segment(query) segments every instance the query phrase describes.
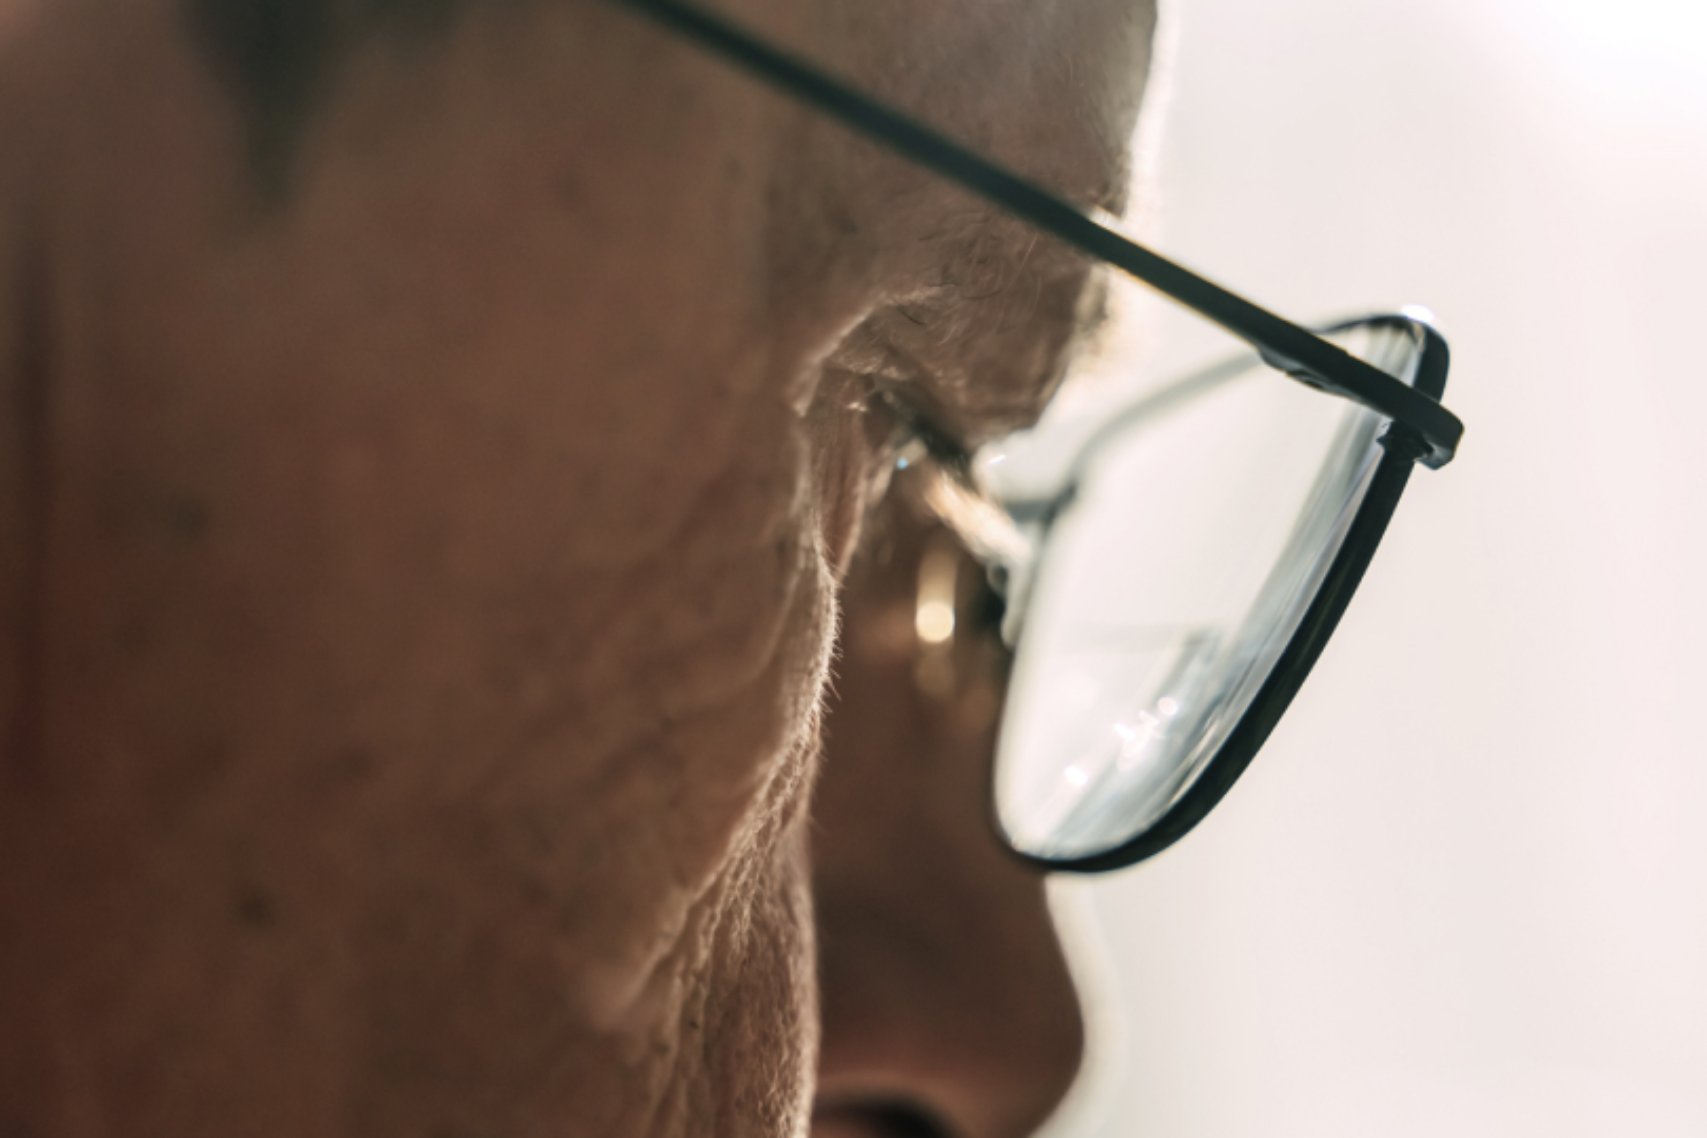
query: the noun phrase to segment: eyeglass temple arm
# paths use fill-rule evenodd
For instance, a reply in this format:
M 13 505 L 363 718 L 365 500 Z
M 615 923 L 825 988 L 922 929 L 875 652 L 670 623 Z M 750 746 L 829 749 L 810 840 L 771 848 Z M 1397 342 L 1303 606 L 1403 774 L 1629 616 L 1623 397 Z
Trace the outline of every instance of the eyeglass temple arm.
M 1436 469 L 1451 460 L 1464 430 L 1460 420 L 1434 400 L 1306 330 L 1148 250 L 1077 207 L 990 162 L 948 138 L 879 103 L 796 58 L 757 39 L 729 21 L 677 0 L 614 0 L 696 42 L 857 131 L 883 143 L 1085 253 L 1117 267 L 1248 343 L 1268 364 L 1309 385 L 1351 399 L 1383 415 L 1418 438 L 1417 459 Z

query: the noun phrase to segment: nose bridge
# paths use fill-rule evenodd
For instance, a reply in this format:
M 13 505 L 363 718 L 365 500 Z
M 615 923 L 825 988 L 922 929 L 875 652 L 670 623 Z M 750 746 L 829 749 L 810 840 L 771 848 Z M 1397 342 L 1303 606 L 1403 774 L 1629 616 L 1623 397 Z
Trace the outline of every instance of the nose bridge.
M 821 1092 L 827 1101 L 906 1104 L 937 1120 L 951 1134 L 968 1138 L 1022 1138 L 1043 1121 L 1070 1089 L 1083 1058 L 1084 1030 L 1079 1001 L 1037 883 L 969 879 L 955 867 L 923 869 L 897 866 L 893 896 L 867 895 L 863 902 L 827 896 L 822 913 L 824 1035 Z
M 944 912 L 965 922 L 954 944 L 954 959 L 945 961 L 937 976 L 954 993 L 953 1008 L 936 1030 L 958 1047 L 944 1064 L 944 1096 L 953 1118 L 964 1119 L 968 1135 L 1023 1135 L 1042 1123 L 1068 1092 L 1081 1066 L 1085 1032 L 1079 1001 L 1039 888 L 1031 896 L 979 895 L 974 888 L 971 902 L 944 900 Z
M 842 655 L 826 727 L 826 755 L 814 811 L 813 853 L 821 960 L 823 1023 L 819 1116 L 822 1134 L 892 1134 L 896 1109 L 934 1120 L 946 1133 L 967 1138 L 1022 1138 L 1047 1116 L 1072 1084 L 1080 1064 L 1084 1033 L 1078 998 L 1049 914 L 1042 879 L 1002 850 L 989 825 L 986 798 L 994 725 L 989 696 L 1000 680 L 994 645 L 957 640 L 954 674 L 964 700 L 920 683 L 922 654 L 914 623 L 920 562 L 937 530 L 884 518 L 876 527 L 889 556 L 862 559 L 849 577 Z M 967 604 L 956 630 L 975 627 Z

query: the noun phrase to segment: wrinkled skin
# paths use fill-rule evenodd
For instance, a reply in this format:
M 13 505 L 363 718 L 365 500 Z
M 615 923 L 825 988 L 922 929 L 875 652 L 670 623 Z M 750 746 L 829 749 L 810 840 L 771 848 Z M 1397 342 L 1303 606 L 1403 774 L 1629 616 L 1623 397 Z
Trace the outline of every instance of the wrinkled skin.
M 0 1041 L 0 1134 L 516 1138 L 540 1135 L 789 1135 L 809 1126 L 819 1035 L 808 817 L 840 587 L 891 426 L 866 397 L 879 374 L 970 440 L 1032 418 L 1054 384 L 1084 306 L 1084 271 L 1071 257 L 609 6 L 589 0 L 471 6 L 432 35 L 378 36 L 352 49 L 299 137 L 283 185 L 261 185 L 243 111 L 176 0 L 0 0 Z M 1116 205 L 1148 51 L 1151 14 L 1134 0 L 744 1 L 730 11 L 1081 201 Z M 877 1125 L 838 1106 L 868 1092 L 919 1101 L 965 1134 L 1020 1134 L 1060 1091 L 1071 1056 L 982 1106 L 965 1072 L 1003 1068 L 947 1059 L 912 1084 L 905 1030 L 849 1015 L 840 979 L 904 1001 L 890 980 L 838 964 L 839 933 L 825 948 L 824 1128 Z M 860 917 L 832 897 L 876 895 L 894 862 L 825 851 L 826 930 Z M 1055 1003 L 1052 1054 L 1069 1055 L 1076 1033 L 1053 979 L 1038 997 Z M 830 777 L 821 826 L 835 835 L 837 802 L 862 802 Z M 910 767 L 915 759 L 880 746 L 850 761 Z M 999 894 L 1042 921 L 1031 884 Z M 987 1046 L 944 1036 L 927 1049 Z

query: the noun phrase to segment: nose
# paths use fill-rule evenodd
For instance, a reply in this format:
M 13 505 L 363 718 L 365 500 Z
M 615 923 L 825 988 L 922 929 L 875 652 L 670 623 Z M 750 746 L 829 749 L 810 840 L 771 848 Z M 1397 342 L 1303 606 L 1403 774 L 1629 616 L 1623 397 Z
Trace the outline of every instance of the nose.
M 842 655 L 826 727 L 826 756 L 815 803 L 813 852 L 821 967 L 823 1033 L 814 1138 L 1022 1138 L 1049 1115 L 1075 1079 L 1084 1045 L 1079 1002 L 1049 916 L 1041 878 L 1002 851 L 987 820 L 988 771 L 1004 660 L 994 636 L 980 633 L 975 612 L 979 582 L 974 572 L 955 571 L 949 587 L 958 620 L 931 622 L 922 604 L 940 603 L 948 557 L 959 571 L 972 567 L 935 528 L 897 512 L 878 523 L 848 580 Z M 952 639 L 938 635 L 951 623 Z

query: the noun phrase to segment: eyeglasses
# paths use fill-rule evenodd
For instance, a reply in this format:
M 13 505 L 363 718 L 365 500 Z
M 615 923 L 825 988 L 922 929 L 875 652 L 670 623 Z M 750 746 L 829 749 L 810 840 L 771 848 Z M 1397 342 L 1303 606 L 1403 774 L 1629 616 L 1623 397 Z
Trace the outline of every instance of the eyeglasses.
M 993 765 L 997 829 L 1018 856 L 1049 869 L 1095 872 L 1131 865 L 1169 847 L 1202 820 L 1248 766 L 1318 658 L 1370 562 L 1416 463 L 1436 469 L 1451 461 L 1464 428 L 1441 404 L 1449 358 L 1445 340 L 1418 314 L 1374 316 L 1313 332 L 1297 326 L 1151 252 L 1118 232 L 1113 219 L 1074 206 L 716 16 L 675 0 L 616 0 L 1096 260 L 1124 272 L 1245 342 L 1250 353 L 1116 410 L 1084 441 L 1046 492 L 1005 488 L 991 458 L 976 461 L 928 427 L 921 434 L 941 475 L 933 486 L 937 510 L 986 564 L 1008 605 L 1002 631 L 1016 654 Z

